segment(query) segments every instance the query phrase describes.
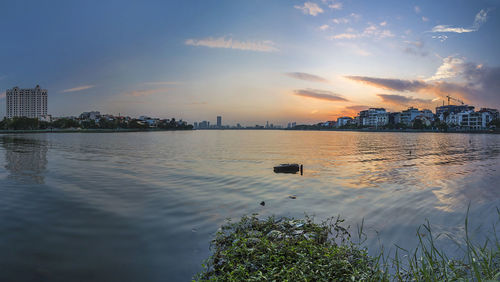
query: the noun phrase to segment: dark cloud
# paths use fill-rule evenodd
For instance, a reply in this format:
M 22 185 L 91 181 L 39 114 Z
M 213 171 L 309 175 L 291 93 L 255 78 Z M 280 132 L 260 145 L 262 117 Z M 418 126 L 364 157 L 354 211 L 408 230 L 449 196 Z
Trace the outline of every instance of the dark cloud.
M 360 76 L 345 76 L 349 79 L 365 83 L 376 87 L 390 90 L 403 91 L 417 91 L 423 88 L 425 88 L 427 84 L 425 82 L 417 80 L 408 80 L 394 79 L 380 78 Z
M 438 97 L 444 97 L 448 95 L 454 96 L 472 104 L 479 106 L 500 107 L 500 67 L 491 67 L 469 63 L 465 63 L 462 67 L 461 73 L 458 78 L 462 78 L 462 83 L 442 81 L 428 82 L 417 80 L 411 80 L 393 79 L 358 76 L 347 76 L 347 78 L 383 89 L 393 90 L 403 92 L 407 91 L 428 94 L 432 94 Z
M 352 106 L 347 106 L 346 108 L 347 110 L 360 111 L 365 110 L 370 108 L 370 106 L 360 105 L 354 105 Z
M 384 102 L 392 104 L 401 105 L 425 104 L 428 104 L 432 102 L 432 99 L 423 99 L 404 96 L 400 95 L 392 94 L 377 94 L 383 101 Z
M 328 81 L 328 80 L 322 77 L 315 75 L 306 73 L 298 72 L 289 72 L 291 73 L 286 73 L 284 74 L 292 78 L 308 81 L 316 82 L 320 82 L 327 83 Z
M 323 90 L 307 89 L 304 89 L 300 90 L 294 90 L 294 95 L 311 98 L 330 101 L 350 101 L 345 98 L 344 98 L 337 94 L 332 92 Z

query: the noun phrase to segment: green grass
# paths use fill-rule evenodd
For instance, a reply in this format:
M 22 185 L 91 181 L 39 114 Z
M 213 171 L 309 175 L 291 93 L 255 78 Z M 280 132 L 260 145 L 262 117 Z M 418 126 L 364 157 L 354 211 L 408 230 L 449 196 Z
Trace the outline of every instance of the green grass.
M 412 251 L 396 246 L 394 255 L 386 254 L 382 247 L 377 256 L 370 256 L 364 243 L 366 236 L 363 232 L 363 223 L 357 230 L 357 238 L 352 238 L 348 227 L 344 227 L 343 220 L 338 217 L 329 219 L 320 223 L 315 223 L 313 219 L 307 216 L 303 219 L 283 218 L 270 217 L 266 219 L 259 219 L 256 214 L 242 217 L 237 223 L 229 221 L 220 228 L 212 242 L 213 253 L 204 265 L 204 270 L 193 279 L 200 281 L 264 281 L 268 280 L 287 281 L 493 281 L 500 280 L 500 242 L 494 231 L 492 237 L 481 244 L 474 243 L 470 238 L 467 212 L 465 223 L 465 238 L 456 244 L 462 248 L 463 257 L 450 258 L 437 247 L 436 241 L 441 235 L 434 235 L 428 221 L 417 230 L 418 243 Z

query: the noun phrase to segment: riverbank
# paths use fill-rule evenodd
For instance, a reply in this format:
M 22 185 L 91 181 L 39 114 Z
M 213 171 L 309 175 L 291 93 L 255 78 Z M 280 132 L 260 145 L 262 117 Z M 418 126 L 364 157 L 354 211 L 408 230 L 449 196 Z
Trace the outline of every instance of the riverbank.
M 243 216 L 239 222 L 233 223 L 229 222 L 221 227 L 212 242 L 213 254 L 206 262 L 204 271 L 194 278 L 200 281 L 254 281 L 274 280 L 293 281 L 456 281 L 471 281 L 496 280 L 500 278 L 500 243 L 495 234 L 494 238 L 483 244 L 476 244 L 469 239 L 467 214 L 465 221 L 465 236 L 462 242 L 456 242 L 464 251 L 463 257 L 451 258 L 441 251 L 434 241 L 440 236 L 435 236 L 429 223 L 422 225 L 416 232 L 419 242 L 412 252 L 398 247 L 394 256 L 386 255 L 382 247 L 377 256 L 370 256 L 366 247 L 363 246 L 363 226 L 358 227 L 357 242 L 339 217 L 330 219 L 318 224 L 308 217 L 301 219 L 270 217 L 266 219 L 259 219 L 255 214 L 249 217 Z
M 26 134 L 31 133 L 29 134 L 36 133 L 115 133 L 138 132 L 148 132 L 171 131 L 188 131 L 193 129 L 184 129 L 52 129 L 30 130 L 0 130 L 0 134 Z

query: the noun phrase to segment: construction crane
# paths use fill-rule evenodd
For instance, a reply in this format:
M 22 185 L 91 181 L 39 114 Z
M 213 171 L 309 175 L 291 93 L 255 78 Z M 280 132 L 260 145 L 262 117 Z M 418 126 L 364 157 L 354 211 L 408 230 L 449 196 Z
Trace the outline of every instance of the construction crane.
M 450 105 L 450 99 L 461 103 L 463 106 L 464 102 L 462 100 L 455 98 L 452 97 L 448 95 L 446 96 L 448 100 L 448 105 Z

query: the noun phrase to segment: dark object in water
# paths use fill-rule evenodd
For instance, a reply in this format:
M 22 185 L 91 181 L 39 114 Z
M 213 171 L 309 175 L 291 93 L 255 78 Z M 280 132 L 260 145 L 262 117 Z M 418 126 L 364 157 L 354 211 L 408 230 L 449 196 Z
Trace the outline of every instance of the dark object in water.
M 274 172 L 277 173 L 297 173 L 299 170 L 299 165 L 297 164 L 280 164 L 279 166 L 275 166 L 274 168 Z
M 296 196 L 294 195 L 289 196 L 290 199 L 296 199 Z
M 265 202 L 263 200 L 260 204 L 261 206 L 265 206 Z

